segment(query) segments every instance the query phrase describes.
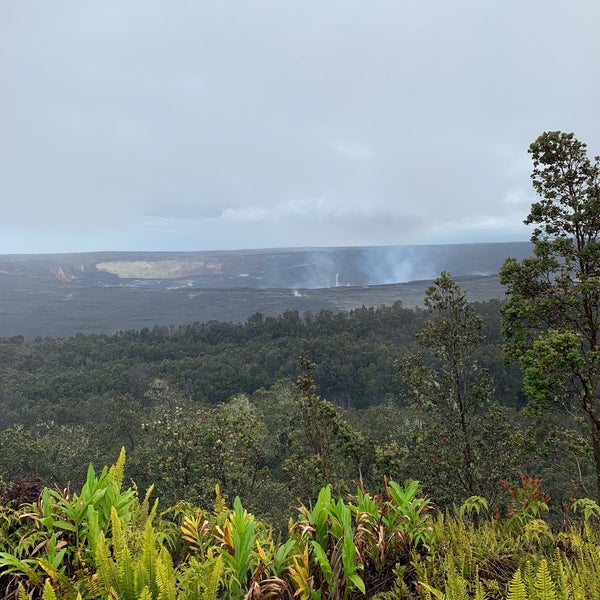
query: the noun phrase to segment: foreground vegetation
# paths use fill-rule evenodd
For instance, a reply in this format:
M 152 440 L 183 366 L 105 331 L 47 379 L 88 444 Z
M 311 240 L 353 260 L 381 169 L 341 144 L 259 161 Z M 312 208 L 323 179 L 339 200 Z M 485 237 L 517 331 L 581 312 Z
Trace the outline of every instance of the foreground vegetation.
M 123 486 L 125 451 L 114 466 L 97 474 L 90 465 L 84 486 L 76 493 L 43 488 L 35 501 L 15 497 L 0 510 L 0 584 L 5 598 L 84 599 L 108 598 L 124 600 L 223 598 L 238 599 L 299 598 L 303 600 L 372 597 L 380 598 L 517 599 L 572 599 L 597 598 L 600 582 L 600 507 L 591 500 L 578 500 L 564 513 L 562 525 L 554 529 L 542 518 L 548 508 L 539 481 L 523 477 L 518 487 L 504 483 L 509 501 L 504 513 L 487 514 L 488 505 L 484 497 L 470 497 L 458 510 L 439 512 L 421 495 L 416 481 L 403 486 L 386 480 L 384 492 L 375 495 L 359 490 L 350 498 L 334 497 L 330 486 L 322 487 L 313 505 L 299 506 L 284 538 L 274 537 L 273 530 L 246 511 L 238 497 L 228 507 L 218 491 L 213 511 L 182 502 L 160 513 L 151 489 L 141 497 L 136 486 Z M 22 485 L 22 496 L 33 490 Z

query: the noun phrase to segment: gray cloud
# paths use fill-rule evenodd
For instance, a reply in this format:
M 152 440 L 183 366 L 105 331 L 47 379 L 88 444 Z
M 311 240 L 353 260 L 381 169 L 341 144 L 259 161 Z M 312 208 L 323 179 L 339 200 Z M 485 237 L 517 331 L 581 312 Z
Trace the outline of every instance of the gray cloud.
M 573 130 L 596 153 L 600 153 L 599 84 L 595 74 L 600 47 L 595 28 L 600 16 L 600 5 L 593 0 L 575 0 L 570 3 L 464 0 L 455 3 L 382 0 L 358 1 L 187 0 L 176 3 L 128 0 L 41 3 L 24 0 L 0 4 L 0 193 L 2 211 L 0 252 L 111 249 L 207 249 L 297 245 L 357 245 L 528 238 L 522 222 L 532 198 L 526 147 L 542 130 Z

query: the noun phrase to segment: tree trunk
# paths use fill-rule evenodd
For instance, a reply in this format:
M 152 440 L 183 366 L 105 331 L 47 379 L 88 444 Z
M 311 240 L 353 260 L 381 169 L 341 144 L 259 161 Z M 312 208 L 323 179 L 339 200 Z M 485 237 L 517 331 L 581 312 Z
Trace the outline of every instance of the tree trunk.
M 589 411 L 588 413 L 590 426 L 592 446 L 593 448 L 594 461 L 596 476 L 596 499 L 600 505 L 600 429 L 598 425 L 598 421 L 593 412 Z

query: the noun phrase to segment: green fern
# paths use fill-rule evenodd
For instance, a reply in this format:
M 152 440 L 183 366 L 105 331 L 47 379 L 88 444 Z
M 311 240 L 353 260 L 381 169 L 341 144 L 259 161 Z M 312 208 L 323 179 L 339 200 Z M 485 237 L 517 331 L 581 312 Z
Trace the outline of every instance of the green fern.
M 19 581 L 17 592 L 17 600 L 30 600 L 29 596 L 26 591 L 22 583 L 20 582 Z
M 216 600 L 223 572 L 223 559 L 222 555 L 219 555 L 215 562 L 212 570 L 207 579 L 206 586 L 201 600 Z
M 489 511 L 489 506 L 487 500 L 483 497 L 476 495 L 472 495 L 464 501 L 458 510 L 459 515 L 463 518 L 466 514 L 471 516 L 476 515 L 478 518 L 482 510 Z
M 138 600 L 153 600 L 152 594 L 148 586 L 144 586 L 141 591 L 139 595 Z
M 533 566 L 531 561 L 529 559 L 522 568 L 522 578 L 525 585 L 527 593 L 529 598 L 535 599 L 536 595 L 535 580 L 536 573 Z
M 113 585 L 112 565 L 109 556 L 109 549 L 103 534 L 101 534 L 97 544 L 96 544 L 94 552 L 94 560 L 99 582 L 107 590 L 114 586 Z
M 112 553 L 107 541 L 102 533 L 96 546 L 94 557 L 99 581 L 103 587 L 111 596 L 116 594 L 120 600 L 137 600 L 144 588 L 147 587 L 152 597 L 151 582 L 142 559 L 135 560 L 127 543 L 122 522 L 114 510 L 112 521 Z
M 226 512 L 227 508 L 225 500 L 222 495 L 219 484 L 215 484 L 215 497 L 214 510 L 214 514 L 218 517 Z
M 441 600 L 467 600 L 471 598 L 467 590 L 468 584 L 467 580 L 462 577 L 456 570 L 452 556 L 449 555 L 447 565 L 447 578 L 443 592 L 433 587 L 426 582 L 420 582 L 419 585 L 424 590 L 426 598 Z M 486 600 L 486 596 L 478 580 L 478 595 L 476 597 L 477 600 Z
M 126 451 L 124 445 L 120 451 L 119 457 L 114 465 L 110 468 L 109 472 L 112 482 L 116 484 L 120 488 L 122 487 L 123 483 L 125 463 L 126 461 Z
M 508 589 L 507 600 L 529 600 L 527 593 L 525 584 L 522 578 L 521 571 L 519 567 L 515 573 L 509 584 Z
M 42 600 L 57 600 L 57 597 L 55 591 L 52 586 L 49 579 L 48 578 L 45 582 L 43 589 Z
M 180 577 L 178 582 L 179 600 L 217 600 L 219 591 L 221 587 L 224 570 L 223 556 L 220 553 L 215 559 L 211 556 L 201 562 L 194 557 L 191 558 L 185 569 L 180 572 Z
M 178 596 L 175 571 L 170 553 L 166 547 L 161 546 L 159 551 L 150 512 L 141 538 L 132 524 L 126 526 L 113 507 L 111 518 L 112 532 L 110 543 L 101 533 L 94 555 L 98 578 L 104 593 L 119 600 L 177 600 Z M 196 594 L 189 598 L 197 598 Z
M 556 550 L 552 561 L 549 567 L 553 582 L 554 582 L 556 595 L 557 600 L 571 600 L 570 586 L 564 559 L 559 550 Z
M 136 600 L 137 595 L 135 590 L 140 588 L 140 583 L 136 581 L 136 575 L 130 550 L 127 546 L 124 534 L 118 518 L 113 520 L 113 527 L 119 521 L 119 527 L 117 531 L 114 531 L 113 537 L 116 577 L 117 578 L 119 594 L 122 600 Z
M 474 600 L 487 600 L 487 596 L 480 580 L 478 579 L 477 578 L 476 588 L 476 592 L 474 598 Z
M 419 585 L 424 592 L 424 596 L 426 600 L 433 600 L 434 597 L 437 600 L 446 600 L 446 595 L 441 591 L 434 588 L 428 584 L 424 582 L 420 582 Z
M 164 547 L 160 550 L 156 564 L 156 582 L 158 589 L 157 600 L 176 600 L 177 596 L 175 580 L 175 573 L 171 557 L 167 550 Z
M 556 600 L 555 586 L 552 580 L 546 559 L 543 559 L 540 564 L 536 573 L 534 586 L 536 591 L 537 600 Z
M 448 556 L 448 569 L 447 580 L 445 588 L 445 593 L 447 600 L 464 600 L 468 598 L 467 591 L 467 581 L 457 573 L 452 556 Z
M 151 515 L 146 522 L 143 535 L 141 553 L 142 553 L 141 560 L 138 565 L 138 572 L 143 573 L 143 582 L 148 585 L 153 596 L 156 598 L 159 592 L 157 580 L 157 563 L 156 538 Z

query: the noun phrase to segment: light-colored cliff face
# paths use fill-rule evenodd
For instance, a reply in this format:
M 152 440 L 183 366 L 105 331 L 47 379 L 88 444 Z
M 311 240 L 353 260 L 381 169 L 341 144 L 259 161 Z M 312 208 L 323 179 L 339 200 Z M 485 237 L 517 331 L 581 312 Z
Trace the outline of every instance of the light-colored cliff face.
M 222 263 L 217 260 L 189 259 L 191 260 L 165 259 L 166 260 L 147 261 L 141 260 L 100 262 L 95 265 L 98 270 L 116 275 L 121 278 L 152 279 L 169 279 L 197 275 L 218 274 L 222 273 Z
M 65 273 L 65 272 L 62 267 L 59 266 L 56 270 L 54 274 L 57 280 L 62 282 L 65 283 L 69 283 L 73 281 L 73 276 L 69 274 Z

